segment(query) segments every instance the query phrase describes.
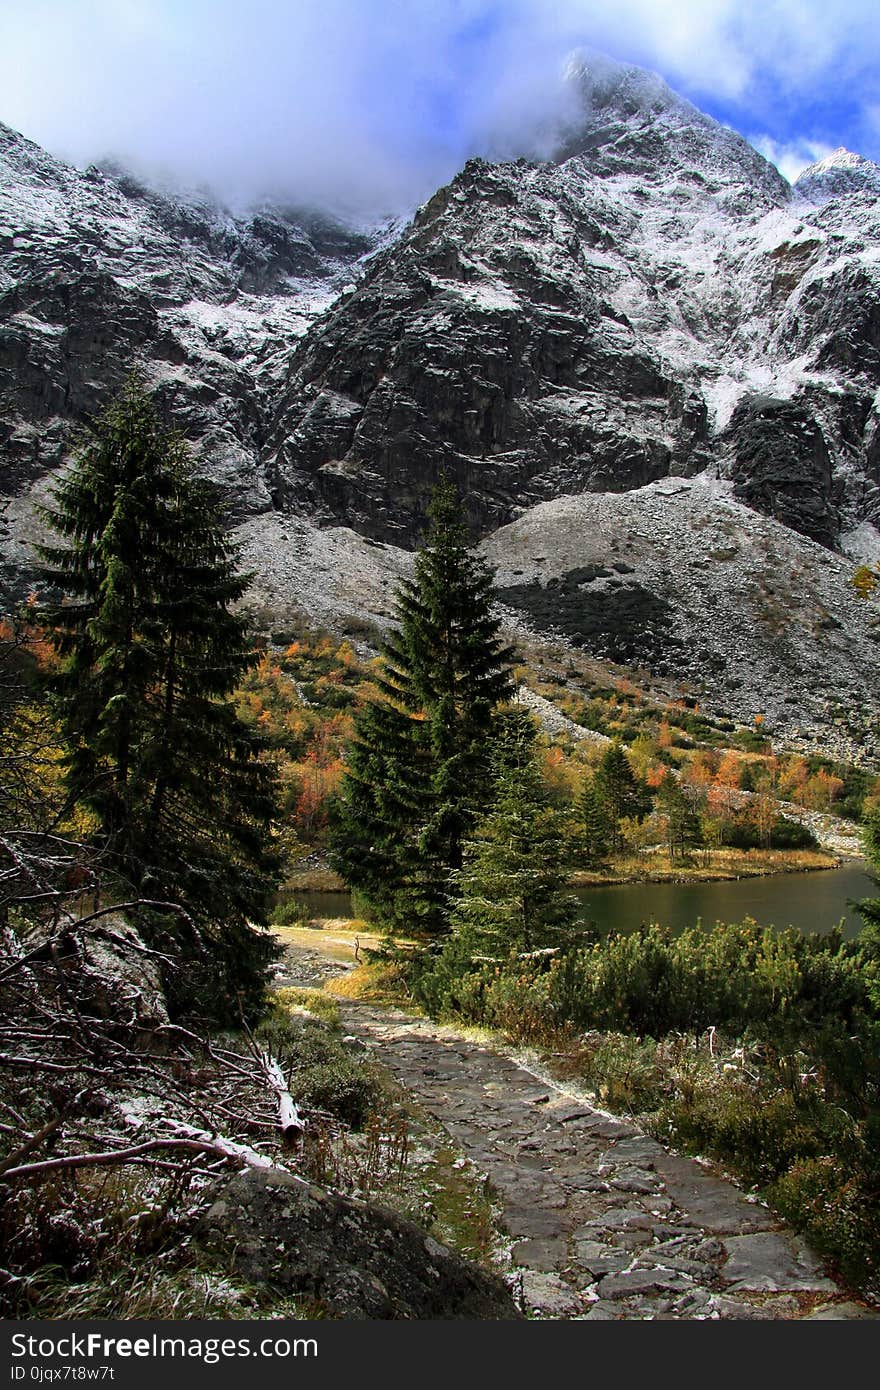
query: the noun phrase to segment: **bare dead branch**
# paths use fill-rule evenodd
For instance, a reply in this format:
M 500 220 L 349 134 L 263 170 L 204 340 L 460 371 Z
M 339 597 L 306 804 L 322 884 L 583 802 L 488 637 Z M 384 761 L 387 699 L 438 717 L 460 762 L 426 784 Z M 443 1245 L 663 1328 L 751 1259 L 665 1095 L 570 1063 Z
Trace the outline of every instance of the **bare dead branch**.
M 246 1166 L 244 1158 L 230 1149 L 204 1139 L 169 1138 L 152 1140 L 127 1148 L 96 1153 L 74 1154 L 8 1168 L 2 1176 L 7 1180 L 36 1176 L 55 1171 L 126 1163 L 163 1150 L 177 1150 L 203 1154 L 212 1154 L 230 1161 L 238 1160 L 239 1166 Z
M 20 1160 L 36 1149 L 49 1137 L 58 1130 L 61 1124 L 61 1117 L 55 1117 L 34 1134 L 28 1137 L 24 1142 L 6 1156 L 0 1163 L 0 1177 L 4 1174 Z

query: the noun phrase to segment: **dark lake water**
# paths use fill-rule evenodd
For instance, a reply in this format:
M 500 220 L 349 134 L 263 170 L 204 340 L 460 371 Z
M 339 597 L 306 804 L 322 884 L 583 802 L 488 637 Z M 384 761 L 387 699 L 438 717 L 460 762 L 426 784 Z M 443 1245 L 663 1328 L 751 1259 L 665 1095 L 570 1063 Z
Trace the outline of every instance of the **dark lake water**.
M 583 916 L 604 931 L 626 931 L 651 920 L 678 930 L 701 920 L 705 925 L 719 921 L 736 922 L 749 915 L 762 924 L 780 927 L 794 926 L 807 933 L 826 932 L 842 920 L 846 937 L 856 936 L 862 921 L 849 905 L 849 900 L 880 894 L 859 862 L 838 869 L 718 882 L 679 884 L 640 883 L 574 890 L 582 905 Z M 292 894 L 314 917 L 342 917 L 351 915 L 351 897 L 345 892 L 307 892 Z
M 602 930 L 625 931 L 650 920 L 672 928 L 684 928 L 699 920 L 708 925 L 717 921 L 736 922 L 749 915 L 761 924 L 781 927 L 794 926 L 806 933 L 826 932 L 842 920 L 845 936 L 856 936 L 862 920 L 848 902 L 878 893 L 861 864 L 824 871 L 715 882 L 680 884 L 630 884 L 578 891 L 585 918 L 594 922 Z

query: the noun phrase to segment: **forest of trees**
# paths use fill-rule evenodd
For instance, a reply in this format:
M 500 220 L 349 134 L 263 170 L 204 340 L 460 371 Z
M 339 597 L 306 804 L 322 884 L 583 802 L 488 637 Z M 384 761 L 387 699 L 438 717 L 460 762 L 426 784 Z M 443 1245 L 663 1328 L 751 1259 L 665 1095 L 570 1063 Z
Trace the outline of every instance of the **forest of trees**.
M 542 687 L 592 738 L 565 747 L 549 738 L 515 694 L 522 677 L 494 610 L 492 573 L 472 548 L 457 491 L 443 478 L 435 490 L 412 578 L 397 590 L 392 626 L 376 657 L 357 655 L 352 641 L 308 632 L 255 636 L 244 609 L 248 586 L 217 489 L 196 475 L 184 443 L 135 379 L 94 423 L 46 509 L 40 592 L 0 632 L 0 931 L 18 942 L 8 1008 L 35 1007 L 54 1050 L 46 1065 L 64 1070 L 63 1050 L 101 1046 L 98 1070 L 121 1051 L 112 1016 L 87 1041 L 57 979 L 55 949 L 65 932 L 117 912 L 137 929 L 137 948 L 157 963 L 174 1027 L 251 1028 L 268 1006 L 267 979 L 279 945 L 268 925 L 280 883 L 298 860 L 317 848 L 353 891 L 357 907 L 389 939 L 378 960 L 404 961 L 406 997 L 439 1014 L 495 1028 L 518 1040 L 565 1048 L 631 1106 L 653 1104 L 664 1135 L 728 1159 L 752 1180 L 770 1184 L 778 1204 L 861 1281 L 877 1277 L 880 1222 L 876 1159 L 880 1106 L 880 898 L 860 905 L 866 926 L 859 941 L 777 932 L 750 922 L 671 933 L 653 925 L 602 940 L 580 918 L 570 887 L 573 868 L 601 875 L 639 854 L 661 856 L 674 874 L 719 851 L 811 846 L 811 833 L 787 815 L 791 806 L 867 817 L 866 852 L 880 869 L 880 783 L 868 770 L 773 748 L 764 726 L 720 728 L 688 703 L 651 704 L 622 679 L 589 691 Z M 235 1063 L 258 1089 L 267 1081 L 260 1046 Z M 164 1144 L 190 1143 L 225 1163 L 213 1139 L 165 1136 Z M 750 1078 L 712 1050 L 727 1047 L 732 1059 L 754 1048 Z M 70 1131 L 68 1162 L 95 1127 Z M 43 952 L 42 975 L 34 987 L 23 966 Z M 699 1033 L 719 1035 L 703 1068 Z M 188 1055 L 186 1088 L 208 1054 Z M 31 1127 L 42 1136 L 45 1125 L 38 1096 Z
M 849 795 L 849 781 L 805 760 L 770 757 L 757 731 L 739 751 L 701 747 L 679 754 L 699 716 L 672 710 L 634 734 L 613 718 L 630 710 L 625 693 L 586 700 L 571 715 L 612 735 L 581 761 L 549 742 L 514 700 L 514 652 L 501 641 L 490 571 L 471 546 L 459 496 L 447 479 L 436 487 L 412 577 L 397 593 L 392 627 L 377 658 L 365 664 L 348 642 L 304 634 L 273 650 L 250 633 L 242 604 L 248 589 L 215 486 L 196 476 L 181 437 L 162 420 L 154 398 L 134 379 L 91 429 L 44 515 L 52 538 L 43 545 L 42 598 L 29 606 L 24 621 L 41 673 L 43 713 L 54 722 L 53 794 L 44 803 L 44 824 L 65 827 L 100 871 L 103 898 L 138 903 L 136 921 L 146 940 L 184 968 L 169 970 L 167 985 L 175 1009 L 211 1008 L 219 1018 L 258 1012 L 275 942 L 265 928 L 279 880 L 299 855 L 316 845 L 355 893 L 358 904 L 384 930 L 418 939 L 492 935 L 498 952 L 508 920 L 509 950 L 543 947 L 569 916 L 566 882 L 573 868 L 604 872 L 652 836 L 674 866 L 723 846 L 810 846 L 810 832 L 779 815 L 778 796 L 824 806 Z M 507 873 L 512 884 L 532 878 L 536 889 L 528 904 L 501 890 Z M 518 831 L 505 817 L 525 812 L 533 819 Z

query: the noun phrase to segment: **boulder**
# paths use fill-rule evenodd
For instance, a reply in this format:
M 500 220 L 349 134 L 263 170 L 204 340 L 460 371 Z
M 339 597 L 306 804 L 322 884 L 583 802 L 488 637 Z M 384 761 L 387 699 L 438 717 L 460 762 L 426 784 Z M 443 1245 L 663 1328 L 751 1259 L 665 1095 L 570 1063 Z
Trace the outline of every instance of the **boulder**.
M 521 1316 L 501 1279 L 442 1246 L 417 1225 L 377 1205 L 334 1194 L 281 1171 L 251 1169 L 236 1175 L 225 1185 L 202 1221 L 197 1240 L 206 1250 L 230 1260 L 237 1273 L 249 1281 L 322 1306 L 332 1316 L 349 1319 L 513 1319 Z

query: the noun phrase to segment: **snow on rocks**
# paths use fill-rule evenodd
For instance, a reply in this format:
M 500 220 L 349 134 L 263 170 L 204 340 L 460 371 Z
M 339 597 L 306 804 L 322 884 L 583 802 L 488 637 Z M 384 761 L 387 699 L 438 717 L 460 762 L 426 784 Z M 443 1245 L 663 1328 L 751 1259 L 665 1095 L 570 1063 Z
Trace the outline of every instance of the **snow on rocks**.
M 427 493 L 441 468 L 459 481 L 490 556 L 501 563 L 522 529 L 551 527 L 537 554 L 561 544 L 569 560 L 555 570 L 506 565 L 506 611 L 603 656 L 693 684 L 705 700 L 740 717 L 763 713 L 808 741 L 830 728 L 838 750 L 858 749 L 877 710 L 873 608 L 854 608 L 837 546 L 868 560 L 879 511 L 880 223 L 876 166 L 840 150 L 790 185 L 753 148 L 672 92 L 657 76 L 583 52 L 570 65 L 571 116 L 550 160 L 493 164 L 473 159 L 406 224 L 357 229 L 268 205 L 239 218 L 206 197 L 149 188 L 117 168 L 75 170 L 0 127 L 0 396 L 17 401 L 4 444 L 10 507 L 2 544 L 10 587 L 27 588 L 29 508 L 68 453 L 71 426 L 101 406 L 135 360 L 192 443 L 201 468 L 224 485 L 266 612 L 305 611 L 315 622 L 387 622 L 393 587 L 422 528 Z M 661 481 L 699 477 L 688 494 L 664 495 Z M 706 504 L 708 476 L 733 484 Z M 786 526 L 824 544 L 823 556 Z
M 484 542 L 483 551 L 495 568 L 501 600 L 554 629 L 562 639 L 630 665 L 690 680 L 707 710 L 751 720 L 760 715 L 772 732 L 809 738 L 809 726 L 822 724 L 837 701 L 852 711 L 871 711 L 880 675 L 876 609 L 856 597 L 850 584 L 850 563 L 735 501 L 730 484 L 703 476 L 692 479 L 665 479 L 622 495 L 590 494 L 563 497 L 534 508 Z M 648 611 L 651 596 L 668 601 L 669 609 L 658 609 L 654 626 L 643 628 L 644 661 L 632 644 L 635 619 L 629 610 L 629 594 L 635 594 L 641 612 Z M 614 626 L 616 610 L 627 620 L 621 632 Z

